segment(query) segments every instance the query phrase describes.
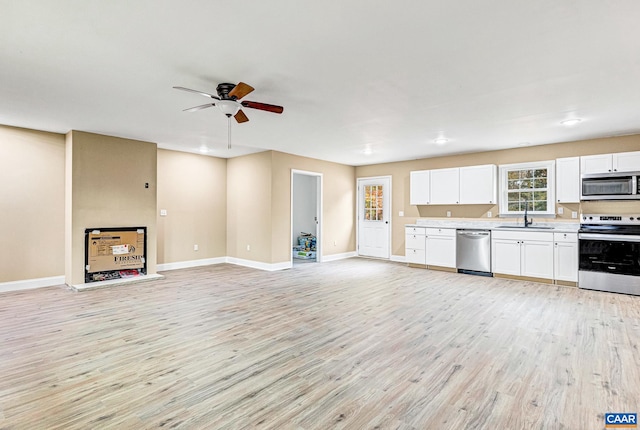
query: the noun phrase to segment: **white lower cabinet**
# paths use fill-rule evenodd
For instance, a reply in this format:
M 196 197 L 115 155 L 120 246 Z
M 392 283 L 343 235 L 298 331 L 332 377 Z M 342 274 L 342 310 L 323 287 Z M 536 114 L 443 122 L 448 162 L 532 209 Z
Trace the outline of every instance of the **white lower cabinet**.
M 456 230 L 444 228 L 425 228 L 426 264 L 429 265 L 452 268 L 456 268 Z
M 553 241 L 544 241 L 530 240 L 524 239 L 521 244 L 521 255 L 522 259 L 521 272 L 521 276 L 540 278 L 553 279 L 554 257 Z
M 527 232 L 494 230 L 492 234 L 492 269 L 494 273 L 538 278 L 553 279 L 554 275 L 554 257 L 553 232 Z
M 407 263 L 426 265 L 425 258 L 425 227 L 405 227 L 405 259 Z
M 578 240 L 577 233 L 554 233 L 554 279 L 563 281 L 578 282 Z
M 519 276 L 521 271 L 520 241 L 511 239 L 496 239 L 494 231 L 492 239 L 492 250 L 491 254 L 492 258 L 492 269 L 493 273 L 505 274 Z

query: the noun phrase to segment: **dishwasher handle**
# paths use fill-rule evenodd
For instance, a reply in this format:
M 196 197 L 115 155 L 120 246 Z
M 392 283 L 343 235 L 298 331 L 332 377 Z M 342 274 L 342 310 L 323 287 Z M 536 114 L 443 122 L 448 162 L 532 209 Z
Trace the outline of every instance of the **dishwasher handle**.
M 486 231 L 473 232 L 471 231 L 458 231 L 458 235 L 470 237 L 485 237 L 490 235 L 490 232 Z

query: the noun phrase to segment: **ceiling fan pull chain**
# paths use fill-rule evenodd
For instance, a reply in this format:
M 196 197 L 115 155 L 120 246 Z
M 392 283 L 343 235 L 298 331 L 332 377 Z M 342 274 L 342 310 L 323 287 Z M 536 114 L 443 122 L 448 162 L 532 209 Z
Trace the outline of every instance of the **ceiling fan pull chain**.
M 228 120 L 228 148 L 230 151 L 231 147 L 231 118 L 229 115 Z

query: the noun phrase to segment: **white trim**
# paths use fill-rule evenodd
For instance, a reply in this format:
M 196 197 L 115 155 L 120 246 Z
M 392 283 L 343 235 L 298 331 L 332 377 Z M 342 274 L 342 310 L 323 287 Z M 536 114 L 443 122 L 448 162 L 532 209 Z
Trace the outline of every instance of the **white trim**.
M 231 264 L 252 268 L 268 271 L 274 271 L 288 269 L 292 268 L 293 265 L 292 261 L 288 261 L 277 263 L 267 263 L 249 260 L 241 259 L 233 257 L 227 257 L 227 262 Z
M 324 256 L 323 261 L 323 262 L 327 262 L 340 260 L 355 257 L 358 255 L 355 251 L 353 252 L 342 253 L 329 255 Z
M 159 274 L 151 274 L 147 275 L 137 276 L 129 278 L 122 278 L 102 281 L 87 283 L 72 285 L 71 287 L 74 291 L 78 292 L 109 287 L 152 281 L 159 280 L 164 278 L 164 276 Z
M 0 292 L 18 291 L 23 290 L 33 289 L 52 286 L 65 285 L 65 275 L 49 277 L 6 282 L 0 283 Z
M 323 173 L 295 169 L 291 169 L 290 180 L 290 224 L 289 228 L 291 236 L 289 241 L 290 245 L 293 244 L 293 209 L 294 205 L 293 196 L 294 195 L 293 190 L 294 174 L 313 176 L 319 178 L 317 192 L 316 215 L 317 219 L 316 238 L 316 262 L 323 262 L 322 250 L 323 230 Z M 293 253 L 290 262 L 293 268 Z
M 159 264 L 157 266 L 157 271 L 166 271 L 203 266 L 226 263 L 227 261 L 227 257 L 216 257 L 218 258 L 213 258 L 194 260 L 169 263 Z
M 406 262 L 406 256 L 402 255 L 391 255 L 390 261 L 404 263 Z

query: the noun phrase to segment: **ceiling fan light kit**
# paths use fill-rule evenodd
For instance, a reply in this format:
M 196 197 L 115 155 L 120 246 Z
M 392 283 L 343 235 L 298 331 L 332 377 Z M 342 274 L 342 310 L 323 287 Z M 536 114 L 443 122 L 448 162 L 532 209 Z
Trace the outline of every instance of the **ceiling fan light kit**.
M 221 111 L 228 117 L 234 116 L 239 111 L 241 106 L 238 102 L 231 100 L 220 100 L 216 104 Z
M 174 85 L 174 89 L 196 93 L 218 101 L 185 109 L 188 113 L 208 108 L 216 105 L 220 110 L 228 119 L 228 148 L 231 149 L 231 124 L 230 119 L 233 116 L 237 123 L 243 123 L 250 120 L 241 109 L 243 107 L 281 114 L 284 108 L 280 106 L 257 102 L 249 101 L 238 101 L 255 90 L 254 88 L 246 83 L 241 82 L 237 84 L 225 83 L 220 83 L 216 88 L 217 96 L 208 93 Z

